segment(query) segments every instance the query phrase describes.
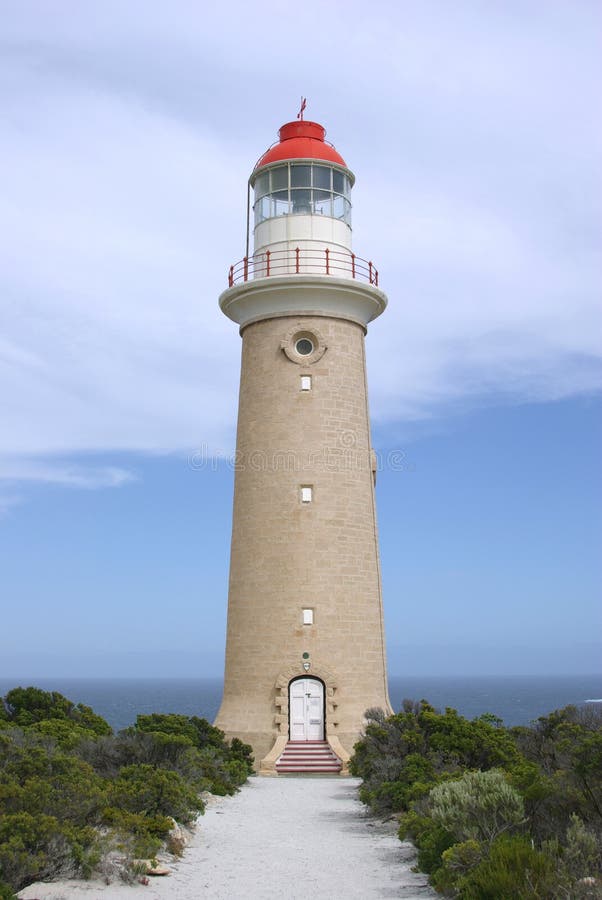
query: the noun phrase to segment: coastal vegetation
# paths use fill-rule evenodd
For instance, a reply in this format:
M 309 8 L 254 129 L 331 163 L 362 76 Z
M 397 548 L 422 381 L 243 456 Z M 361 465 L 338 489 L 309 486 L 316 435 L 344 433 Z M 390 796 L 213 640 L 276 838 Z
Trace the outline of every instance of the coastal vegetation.
M 442 895 L 470 900 L 512 900 L 602 898 L 602 715 L 595 707 L 567 707 L 537 720 L 529 727 L 507 727 L 492 714 L 469 721 L 448 707 L 442 714 L 425 701 L 405 700 L 401 712 L 387 718 L 380 710 L 368 710 L 365 735 L 356 745 L 350 771 L 362 779 L 360 797 L 376 815 L 398 818 L 400 839 L 410 838 L 418 848 L 418 868 L 428 873 L 432 884 Z
M 185 842 L 181 826 L 190 826 L 204 810 L 203 793 L 232 794 L 246 781 L 254 766 L 250 747 L 240 741 L 226 742 L 223 733 L 204 719 L 171 714 L 138 715 L 135 725 L 115 735 L 108 723 L 87 706 L 71 702 L 59 693 L 18 687 L 0 699 L 0 900 L 5 900 L 29 883 L 47 878 L 100 875 L 108 880 L 117 876 L 133 881 L 144 868 L 137 860 L 154 859 L 161 849 L 181 856 Z

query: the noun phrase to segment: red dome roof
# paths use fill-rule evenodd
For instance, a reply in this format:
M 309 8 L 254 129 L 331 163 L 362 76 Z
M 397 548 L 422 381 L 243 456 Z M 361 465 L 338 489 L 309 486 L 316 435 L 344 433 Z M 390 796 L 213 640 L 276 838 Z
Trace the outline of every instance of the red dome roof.
M 324 127 L 317 123 L 303 120 L 297 120 L 283 125 L 279 130 L 279 142 L 265 152 L 256 164 L 255 169 L 280 161 L 295 159 L 316 159 L 338 164 L 347 168 L 344 160 L 332 145 L 325 142 L 324 138 L 326 133 Z

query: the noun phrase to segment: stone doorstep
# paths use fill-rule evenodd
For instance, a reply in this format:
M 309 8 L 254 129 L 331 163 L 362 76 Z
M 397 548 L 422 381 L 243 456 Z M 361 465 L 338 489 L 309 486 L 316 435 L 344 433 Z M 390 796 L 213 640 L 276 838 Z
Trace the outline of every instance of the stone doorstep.
M 289 741 L 285 735 L 278 735 L 271 751 L 260 763 L 258 773 L 263 776 L 274 776 L 290 774 L 327 774 L 345 777 L 349 775 L 348 765 L 349 755 L 336 736 L 330 737 L 326 740 L 318 741 Z M 313 764 L 307 765 L 305 773 L 299 770 L 298 761 L 289 759 L 291 751 L 298 751 L 299 747 L 310 752 Z M 319 771 L 316 764 L 318 760 L 313 752 L 317 749 L 323 753 L 323 771 Z M 296 769 L 288 768 L 289 762 L 294 762 Z
M 296 754 L 292 755 L 283 755 L 276 764 L 277 767 L 288 764 L 299 764 L 316 765 L 324 764 L 335 765 L 340 768 L 341 764 L 339 760 L 326 754 L 319 756 L 306 757 L 301 754 Z
M 319 749 L 310 749 L 306 751 L 300 748 L 288 748 L 282 753 L 280 758 L 285 758 L 291 756 L 298 756 L 304 758 L 315 758 L 317 757 L 322 758 L 327 757 L 337 759 L 336 755 L 331 752 L 330 748 L 321 750 Z
M 326 741 L 314 741 L 308 742 L 288 741 L 282 753 L 275 763 L 275 771 L 279 774 L 293 773 L 298 774 L 339 774 L 343 766 L 342 762 L 334 753 Z

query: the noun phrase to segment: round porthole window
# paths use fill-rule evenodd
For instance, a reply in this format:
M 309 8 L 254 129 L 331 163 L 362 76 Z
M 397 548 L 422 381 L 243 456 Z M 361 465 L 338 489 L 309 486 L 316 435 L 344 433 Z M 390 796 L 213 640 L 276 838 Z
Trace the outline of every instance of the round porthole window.
M 297 340 L 295 344 L 295 349 L 297 353 L 303 356 L 309 355 L 313 352 L 314 348 L 313 342 L 307 338 L 302 338 Z
M 327 348 L 323 338 L 315 328 L 304 330 L 300 321 L 296 328 L 292 329 L 282 340 L 280 346 L 289 360 L 299 366 L 307 366 L 312 365 L 322 358 Z

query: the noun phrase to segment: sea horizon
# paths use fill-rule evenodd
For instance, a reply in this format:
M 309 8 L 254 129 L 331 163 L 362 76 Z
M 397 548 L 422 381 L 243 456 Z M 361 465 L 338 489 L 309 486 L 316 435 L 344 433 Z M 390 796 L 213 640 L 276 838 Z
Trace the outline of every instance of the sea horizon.
M 602 701 L 602 673 L 579 675 L 502 675 L 434 676 L 391 675 L 388 680 L 391 703 L 395 711 L 399 711 L 404 699 L 427 700 L 437 709 L 453 708 L 468 719 L 487 713 L 497 716 L 508 726 L 529 724 L 538 718 L 568 705 L 584 705 L 588 702 Z M 213 721 L 220 705 L 223 686 L 223 676 L 139 676 L 135 677 L 109 676 L 0 676 L 0 697 L 13 688 L 34 686 L 49 691 L 58 691 L 74 702 L 90 706 L 117 731 L 134 724 L 137 714 L 178 713 L 189 716 L 196 715 Z

